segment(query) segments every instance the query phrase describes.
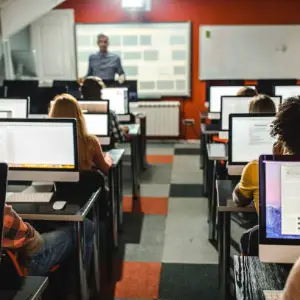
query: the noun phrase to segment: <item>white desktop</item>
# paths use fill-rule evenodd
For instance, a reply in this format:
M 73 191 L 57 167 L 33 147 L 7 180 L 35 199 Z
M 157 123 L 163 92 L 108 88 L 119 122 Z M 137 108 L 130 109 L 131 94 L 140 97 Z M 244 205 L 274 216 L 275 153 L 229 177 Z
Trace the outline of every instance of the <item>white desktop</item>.
M 283 103 L 287 98 L 295 96 L 300 96 L 300 85 L 293 85 L 291 86 L 275 86 L 274 89 L 274 94 L 277 96 L 282 96 Z
M 88 133 L 94 135 L 98 137 L 102 145 L 109 145 L 110 143 L 109 130 L 109 115 L 107 114 L 98 114 L 92 113 L 94 114 L 89 114 L 85 113 L 84 115 Z
M 292 156 L 284 156 L 262 155 L 259 161 L 259 168 L 260 176 L 259 180 L 260 196 L 260 207 L 259 222 L 260 226 L 259 241 L 259 257 L 262 262 L 282 263 L 294 263 L 300 256 L 300 215 L 299 196 L 300 174 L 300 159 Z
M 261 154 L 272 154 L 272 148 L 275 140 L 270 135 L 271 123 L 275 118 L 275 114 L 255 114 L 251 115 L 247 114 L 234 114 L 229 116 L 229 150 L 228 161 L 229 165 L 244 165 L 253 160 L 258 159 Z
M 108 100 L 103 100 L 99 101 L 95 100 L 96 101 L 90 100 L 87 101 L 83 100 L 82 101 L 78 101 L 78 103 L 84 113 L 108 113 L 110 108 L 110 104 Z
M 118 119 L 121 121 L 130 121 L 128 93 L 128 88 L 124 87 L 115 87 L 113 88 L 106 88 L 102 90 L 102 98 L 106 100 L 109 100 L 110 108 L 113 111 L 118 115 Z
M 8 179 L 20 181 L 59 182 L 70 182 L 79 180 L 76 120 L 70 119 L 0 119 L 0 155 L 2 160 L 8 163 L 9 167 Z
M 11 112 L 11 117 L 14 118 L 27 118 L 28 116 L 28 110 L 29 108 L 28 104 L 29 100 L 27 99 L 16 99 L 4 98 L 0 98 L 0 111 L 5 112 Z M 8 116 L 3 118 L 9 118 L 10 113 Z M 3 115 L 2 113 L 2 115 L 1 118 Z
M 250 104 L 253 99 L 253 97 L 241 97 L 233 96 L 235 97 L 229 96 L 222 96 L 221 101 L 221 129 L 224 130 L 229 130 L 229 115 L 232 114 L 244 114 L 249 113 L 249 108 Z M 269 97 L 273 100 L 276 107 L 277 112 L 281 103 L 281 98 L 282 97 L 279 96 L 275 97 Z
M 209 97 L 209 112 L 221 112 L 221 97 L 224 96 L 236 96 L 239 90 L 246 86 L 210 86 Z M 256 87 L 254 86 L 248 86 L 249 88 L 256 89 Z

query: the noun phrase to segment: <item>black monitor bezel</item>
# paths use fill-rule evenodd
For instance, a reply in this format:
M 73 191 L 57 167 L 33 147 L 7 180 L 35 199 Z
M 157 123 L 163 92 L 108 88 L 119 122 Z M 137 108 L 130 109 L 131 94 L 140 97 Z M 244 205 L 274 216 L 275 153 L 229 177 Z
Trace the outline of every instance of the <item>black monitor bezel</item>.
M 271 117 L 275 117 L 276 114 L 274 113 L 258 113 L 252 114 L 246 113 L 248 114 L 230 114 L 229 117 L 229 131 L 228 150 L 228 164 L 231 165 L 236 165 L 240 166 L 248 164 L 250 162 L 233 162 L 232 159 L 232 129 L 231 131 L 232 126 L 232 122 L 233 118 L 248 118 Z
M 300 245 L 300 234 L 298 239 L 285 239 L 267 238 L 266 233 L 266 192 L 265 188 L 266 184 L 265 169 L 265 161 L 276 161 L 283 162 L 288 161 L 300 162 L 300 156 L 284 155 L 261 155 L 259 158 L 259 244 L 274 245 Z

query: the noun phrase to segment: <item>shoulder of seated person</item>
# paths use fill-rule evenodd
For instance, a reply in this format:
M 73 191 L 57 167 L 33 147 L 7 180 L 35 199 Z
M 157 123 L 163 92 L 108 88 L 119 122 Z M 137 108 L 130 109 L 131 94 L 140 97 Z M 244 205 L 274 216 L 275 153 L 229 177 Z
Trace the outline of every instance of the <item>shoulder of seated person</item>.
M 254 161 L 250 161 L 244 168 L 244 172 L 246 170 L 254 169 L 258 168 L 258 160 L 252 160 Z

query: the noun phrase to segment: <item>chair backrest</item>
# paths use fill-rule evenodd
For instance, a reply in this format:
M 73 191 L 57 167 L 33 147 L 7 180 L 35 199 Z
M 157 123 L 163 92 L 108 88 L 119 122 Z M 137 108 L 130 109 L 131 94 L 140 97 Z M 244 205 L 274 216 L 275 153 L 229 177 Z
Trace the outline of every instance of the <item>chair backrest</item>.
M 250 256 L 258 256 L 258 251 L 259 241 L 258 243 L 259 237 L 259 226 L 257 225 L 252 228 L 248 230 L 242 235 L 241 240 L 241 246 L 243 254 L 243 255 Z
M 96 171 L 80 171 L 80 178 L 78 182 L 55 182 L 55 187 L 56 193 L 61 196 L 65 195 L 69 198 L 73 197 L 76 198 L 85 198 L 89 197 L 101 187 L 105 187 L 105 180 L 103 176 L 100 171 L 94 170 Z

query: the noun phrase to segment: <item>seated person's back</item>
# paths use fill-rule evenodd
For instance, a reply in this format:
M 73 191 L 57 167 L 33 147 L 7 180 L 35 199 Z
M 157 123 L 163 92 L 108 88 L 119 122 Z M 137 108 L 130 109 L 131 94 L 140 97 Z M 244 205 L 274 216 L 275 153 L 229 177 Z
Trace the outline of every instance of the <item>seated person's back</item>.
M 100 143 L 96 136 L 91 135 L 87 133 L 86 125 L 82 111 L 77 101 L 73 96 L 67 94 L 63 94 L 56 97 L 52 106 L 49 113 L 49 118 L 72 118 L 76 119 L 77 123 L 78 151 L 79 167 L 80 171 L 89 170 L 96 168 L 106 174 L 108 173 L 108 171 L 112 164 L 111 158 L 103 153 Z
M 253 199 L 254 203 L 257 212 L 259 209 L 259 199 L 258 178 L 258 160 L 253 160 L 246 165 L 243 171 L 240 182 L 236 187 L 233 193 L 233 200 L 239 205 L 246 205 L 250 204 Z M 265 95 L 259 95 L 253 98 L 250 104 L 249 111 L 251 113 L 276 113 L 276 107 L 272 99 Z

